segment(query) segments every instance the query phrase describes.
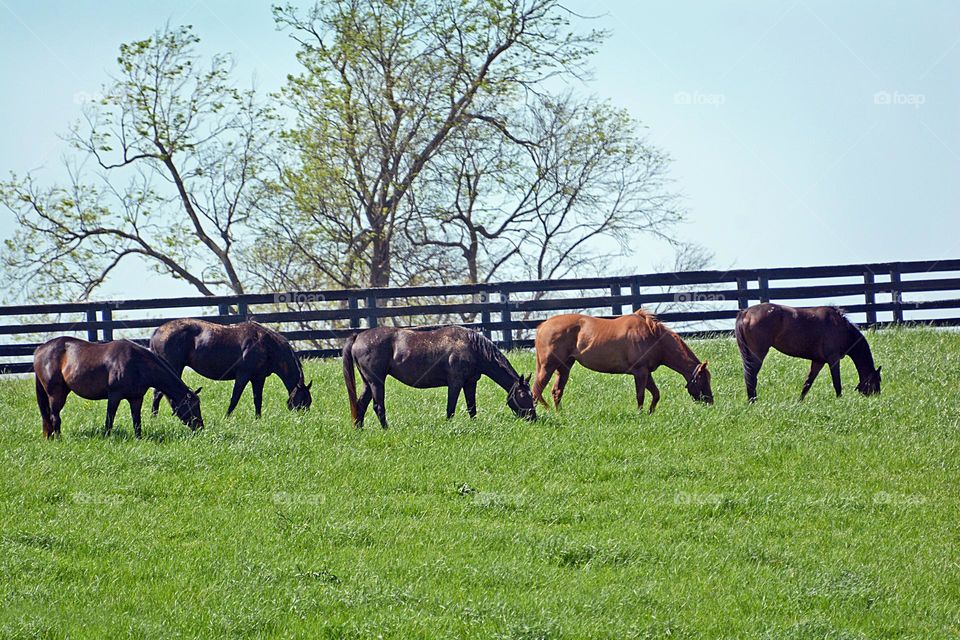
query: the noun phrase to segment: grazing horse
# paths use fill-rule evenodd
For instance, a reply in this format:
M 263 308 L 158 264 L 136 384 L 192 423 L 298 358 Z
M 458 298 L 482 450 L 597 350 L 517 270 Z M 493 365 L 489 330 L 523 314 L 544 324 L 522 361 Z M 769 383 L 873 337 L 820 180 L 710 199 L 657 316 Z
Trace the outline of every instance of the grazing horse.
M 305 384 L 302 366 L 289 341 L 280 334 L 255 322 L 249 321 L 233 325 L 221 325 L 197 319 L 177 319 L 165 323 L 156 329 L 150 339 L 150 348 L 166 360 L 180 376 L 187 365 L 201 375 L 216 380 L 235 380 L 227 415 L 234 411 L 246 385 L 251 383 L 256 416 L 261 417 L 263 387 L 266 378 L 273 374 L 279 375 L 288 392 L 288 409 L 308 409 L 313 401 L 310 392 L 311 384 Z M 152 410 L 157 415 L 162 391 L 158 388 L 155 392 Z
M 507 359 L 491 341 L 478 332 L 455 326 L 434 329 L 406 329 L 386 327 L 373 328 L 350 337 L 343 348 L 343 370 L 352 417 L 357 428 L 362 428 L 365 414 L 371 400 L 382 427 L 387 428 L 384 400 L 385 381 L 388 375 L 409 386 L 420 388 L 447 387 L 447 418 L 453 417 L 459 395 L 462 389 L 470 417 L 476 416 L 476 386 L 481 375 L 486 375 L 507 392 L 507 404 L 517 416 L 531 420 L 537 418 L 528 379 L 518 375 Z M 357 398 L 354 366 L 355 364 L 365 385 L 361 397 Z
M 559 374 L 552 391 L 555 407 L 559 410 L 563 393 L 572 367 L 577 362 L 589 369 L 604 373 L 632 374 L 635 380 L 638 408 L 643 408 L 645 390 L 650 390 L 652 398 L 650 413 L 654 411 L 661 396 L 653 380 L 652 374 L 661 364 L 681 374 L 687 382 L 687 392 L 696 400 L 712 404 L 711 376 L 706 361 L 701 362 L 679 336 L 650 314 L 640 309 L 633 313 L 612 319 L 602 319 L 580 314 L 564 314 L 551 317 L 538 326 L 535 339 L 537 368 L 533 391 L 535 400 L 548 407 L 542 395 L 554 371 Z
M 750 402 L 756 401 L 757 375 L 771 346 L 786 355 L 811 360 L 810 370 L 801 392 L 800 400 L 804 399 L 817 376 L 825 364 L 829 366 L 836 395 L 841 396 L 840 360 L 849 354 L 859 373 L 858 391 L 865 395 L 880 394 L 880 367 L 875 368 L 871 351 L 866 339 L 857 327 L 836 307 L 795 308 L 764 302 L 739 312 L 736 322 L 735 333 L 743 364 L 747 395 Z
M 92 343 L 69 337 L 60 337 L 51 340 L 38 347 L 34 354 L 34 365 L 37 401 L 42 419 L 44 437 L 59 436 L 61 431 L 60 413 L 70 391 L 88 400 L 107 400 L 107 409 L 103 435 L 111 433 L 116 412 L 122 400 L 128 400 L 136 438 L 141 437 L 141 409 L 144 395 L 150 386 L 161 391 L 168 397 L 175 414 L 192 429 L 203 428 L 198 394 L 201 390 L 191 391 L 165 361 L 147 349 L 128 341 L 115 341 L 104 343 Z

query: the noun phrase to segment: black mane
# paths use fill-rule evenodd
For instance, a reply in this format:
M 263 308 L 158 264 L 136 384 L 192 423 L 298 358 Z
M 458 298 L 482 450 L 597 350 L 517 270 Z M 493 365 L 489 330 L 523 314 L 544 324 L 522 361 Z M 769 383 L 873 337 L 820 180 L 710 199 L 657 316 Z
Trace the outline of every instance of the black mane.
M 469 341 L 471 345 L 475 350 L 484 360 L 494 362 L 511 373 L 515 378 L 519 378 L 519 376 L 509 361 L 492 341 L 478 331 L 468 330 Z

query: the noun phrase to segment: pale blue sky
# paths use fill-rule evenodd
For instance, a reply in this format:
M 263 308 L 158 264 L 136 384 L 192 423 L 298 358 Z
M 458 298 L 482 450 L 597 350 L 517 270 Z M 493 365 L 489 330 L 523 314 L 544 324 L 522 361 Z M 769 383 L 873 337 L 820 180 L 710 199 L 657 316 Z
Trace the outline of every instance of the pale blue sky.
M 776 266 L 960 257 L 960 1 L 741 1 L 577 2 L 568 4 L 581 13 L 601 16 L 596 24 L 613 31 L 595 59 L 595 79 L 579 90 L 610 99 L 644 122 L 650 138 L 674 156 L 672 174 L 685 198 L 690 220 L 683 234 L 715 251 L 718 266 Z M 207 52 L 235 52 L 239 77 L 246 81 L 255 75 L 262 90 L 275 90 L 296 67 L 293 44 L 273 27 L 268 3 L 186 0 L 158 3 L 103 1 L 98 3 L 0 0 L 0 123 L 0 173 L 47 167 L 51 176 L 64 146 L 57 136 L 79 112 L 78 100 L 95 93 L 112 69 L 119 43 L 148 35 L 165 22 L 194 24 Z M 101 295 L 172 295 L 190 290 L 130 266 Z M 670 255 L 664 246 L 642 241 L 631 271 L 644 272 Z M 10 213 L 0 213 L 0 237 L 11 233 Z

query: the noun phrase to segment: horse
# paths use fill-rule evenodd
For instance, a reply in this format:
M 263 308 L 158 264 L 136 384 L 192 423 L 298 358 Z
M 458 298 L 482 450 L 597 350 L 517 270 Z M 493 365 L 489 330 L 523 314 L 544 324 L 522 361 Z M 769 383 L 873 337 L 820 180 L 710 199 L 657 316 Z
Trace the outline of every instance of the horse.
M 93 343 L 70 337 L 58 337 L 39 346 L 34 353 L 34 366 L 37 402 L 41 415 L 44 438 L 59 436 L 61 431 L 60 413 L 70 391 L 88 400 L 108 400 L 104 432 L 105 437 L 111 432 L 116 412 L 122 400 L 128 400 L 136 438 L 141 438 L 141 411 L 144 395 L 149 387 L 161 390 L 166 394 L 177 417 L 193 430 L 203 428 L 198 389 L 191 391 L 169 365 L 154 353 L 132 342 L 123 340 L 104 343 Z
M 830 306 L 798 308 L 768 303 L 762 303 L 738 312 L 735 329 L 736 340 L 742 358 L 747 395 L 750 402 L 757 401 L 757 376 L 770 347 L 787 355 L 811 360 L 810 370 L 801 392 L 800 401 L 805 398 L 817 376 L 825 364 L 829 366 L 836 395 L 841 396 L 840 360 L 849 354 L 857 369 L 860 380 L 856 390 L 865 395 L 879 394 L 881 382 L 880 366 L 875 368 L 872 353 L 865 337 L 840 309 Z
M 302 366 L 289 341 L 280 334 L 253 321 L 248 321 L 233 325 L 221 325 L 197 319 L 177 319 L 165 323 L 155 330 L 150 339 L 150 349 L 167 361 L 180 376 L 187 365 L 201 375 L 214 380 L 235 380 L 233 391 L 227 412 L 228 416 L 234 411 L 247 384 L 251 383 L 256 417 L 261 418 L 263 388 L 266 378 L 274 373 L 281 379 L 288 392 L 287 406 L 289 410 L 308 409 L 312 402 L 310 390 L 313 383 L 305 384 Z M 156 416 L 163 391 L 157 389 L 154 395 L 152 411 Z
M 545 407 L 549 406 L 542 395 L 554 372 L 559 373 L 552 390 L 555 408 L 559 410 L 562 398 L 572 367 L 578 362 L 587 368 L 602 373 L 634 375 L 638 408 L 643 409 L 645 391 L 650 390 L 652 399 L 649 412 L 653 413 L 660 399 L 660 394 L 651 374 L 662 364 L 685 377 L 688 394 L 695 400 L 713 404 L 711 377 L 706 361 L 701 362 L 679 336 L 651 314 L 641 309 L 633 313 L 610 319 L 597 318 L 581 314 L 561 314 L 547 319 L 537 327 L 535 338 L 536 362 L 536 375 L 533 390 L 534 399 Z
M 343 374 L 347 389 L 351 414 L 355 427 L 362 428 L 365 414 L 371 399 L 382 428 L 388 428 L 384 400 L 385 382 L 388 375 L 411 387 L 420 388 L 447 387 L 447 419 L 453 416 L 461 389 L 471 418 L 476 416 L 476 385 L 481 375 L 486 375 L 507 392 L 507 404 L 516 416 L 529 420 L 537 419 L 529 384 L 530 377 L 520 377 L 500 350 L 488 339 L 478 332 L 456 326 L 448 326 L 435 329 L 411 329 L 383 327 L 369 329 L 349 337 L 343 349 Z M 357 398 L 354 365 L 358 369 L 364 385 L 362 394 Z

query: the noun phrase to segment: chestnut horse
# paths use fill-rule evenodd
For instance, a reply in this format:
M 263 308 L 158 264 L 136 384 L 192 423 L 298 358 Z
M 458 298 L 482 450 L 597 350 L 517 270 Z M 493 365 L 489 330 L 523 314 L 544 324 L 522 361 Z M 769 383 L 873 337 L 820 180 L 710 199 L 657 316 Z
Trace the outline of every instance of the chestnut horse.
M 256 417 L 261 417 L 262 395 L 266 378 L 273 374 L 279 375 L 288 392 L 288 409 L 308 409 L 312 402 L 310 391 L 312 384 L 305 384 L 302 366 L 289 341 L 280 334 L 255 322 L 249 321 L 233 325 L 221 325 L 197 319 L 177 319 L 165 323 L 156 329 L 150 339 L 150 349 L 167 361 L 180 376 L 187 365 L 201 375 L 216 380 L 235 380 L 227 415 L 234 411 L 246 385 L 251 383 Z M 159 388 L 154 395 L 152 411 L 156 416 L 163 393 Z
M 447 387 L 447 419 L 453 416 L 461 389 L 471 418 L 476 416 L 476 387 L 481 375 L 486 375 L 507 392 L 507 404 L 516 416 L 531 420 L 536 419 L 535 407 L 529 386 L 529 377 L 519 376 L 507 359 L 491 341 L 478 332 L 455 326 L 433 329 L 407 329 L 387 327 L 372 328 L 350 337 L 343 348 L 343 370 L 353 422 L 357 428 L 362 428 L 365 414 L 371 400 L 382 427 L 387 428 L 384 398 L 386 376 L 390 375 L 406 385 L 419 388 Z M 354 368 L 355 364 L 364 383 L 363 393 L 357 398 Z
M 36 380 L 36 396 L 42 420 L 44 437 L 48 438 L 61 433 L 60 413 L 70 392 L 90 400 L 107 400 L 107 409 L 103 435 L 111 433 L 116 412 L 122 400 L 128 400 L 136 438 L 141 437 L 141 409 L 144 395 L 149 388 L 159 389 L 168 397 L 175 414 L 192 429 L 203 428 L 198 394 L 200 390 L 191 391 L 174 371 L 158 356 L 145 348 L 128 341 L 115 341 L 104 343 L 92 343 L 69 337 L 58 337 L 43 344 L 34 352 L 34 368 Z
M 589 369 L 604 373 L 630 374 L 634 376 L 638 408 L 643 408 L 645 390 L 650 390 L 652 398 L 650 413 L 654 412 L 660 397 L 659 390 L 653 380 L 652 374 L 659 366 L 663 365 L 681 374 L 687 382 L 687 391 L 695 400 L 713 404 L 711 378 L 706 361 L 701 362 L 679 336 L 650 314 L 641 309 L 631 314 L 612 319 L 602 319 L 580 314 L 564 314 L 549 318 L 538 326 L 535 339 L 537 367 L 533 392 L 535 400 L 547 406 L 542 394 L 555 370 L 558 375 L 552 393 L 556 409 L 560 408 L 561 400 L 572 366 L 577 362 Z
M 797 308 L 764 302 L 739 312 L 736 322 L 735 335 L 742 358 L 747 395 L 750 402 L 756 401 L 757 376 L 770 347 L 787 355 L 811 360 L 810 370 L 801 392 L 800 401 L 805 398 L 817 376 L 825 364 L 829 366 L 836 395 L 841 396 L 840 360 L 849 354 L 859 373 L 858 391 L 865 395 L 880 394 L 880 367 L 875 368 L 871 351 L 866 339 L 857 327 L 836 307 L 827 306 L 808 308 Z

